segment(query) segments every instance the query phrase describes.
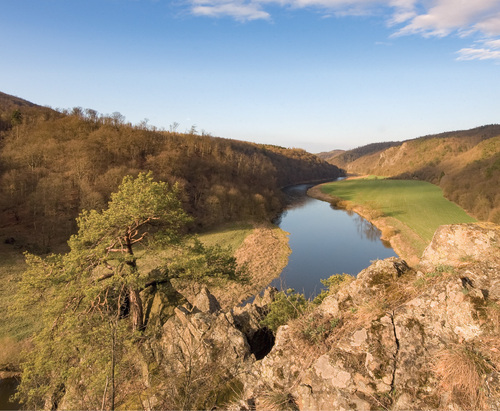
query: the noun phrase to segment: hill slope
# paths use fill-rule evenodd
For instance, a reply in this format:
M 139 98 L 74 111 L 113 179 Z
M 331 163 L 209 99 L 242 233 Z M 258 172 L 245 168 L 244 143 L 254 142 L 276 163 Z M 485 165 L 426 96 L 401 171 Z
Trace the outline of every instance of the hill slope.
M 415 179 L 427 181 L 440 186 L 447 198 L 455 202 L 479 219 L 500 223 L 500 125 L 488 125 L 469 130 L 450 132 L 417 138 L 399 143 L 382 143 L 358 148 L 333 157 L 327 161 L 352 173 L 371 174 L 406 179 Z
M 302 150 L 260 145 L 192 133 L 184 134 L 160 130 L 143 123 L 136 125 L 127 124 L 119 113 L 108 116 L 101 115 L 94 110 L 77 107 L 69 111 L 58 112 L 49 108 L 37 106 L 14 97 L 3 94 L 0 100 L 0 113 L 5 129 L 0 129 L 0 229 L 5 237 L 46 247 L 65 240 L 74 230 L 74 219 L 82 209 L 102 209 L 125 175 L 151 170 L 157 179 L 181 185 L 184 193 L 184 208 L 193 215 L 200 226 L 212 226 L 227 221 L 270 218 L 284 205 L 279 187 L 302 182 L 334 179 L 340 175 L 339 169 Z

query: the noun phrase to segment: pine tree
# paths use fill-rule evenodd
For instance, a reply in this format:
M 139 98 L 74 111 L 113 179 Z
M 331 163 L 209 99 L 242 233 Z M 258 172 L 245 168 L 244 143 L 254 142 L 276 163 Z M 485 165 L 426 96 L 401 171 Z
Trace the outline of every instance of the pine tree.
M 39 314 L 39 329 L 33 339 L 34 347 L 26 357 L 18 396 L 30 408 L 56 408 L 62 399 L 81 409 L 115 408 L 117 392 L 116 386 L 132 380 L 134 373 L 140 374 L 140 366 L 134 353 L 144 325 L 144 315 L 140 292 L 148 279 L 138 268 L 138 249 L 153 241 L 171 244 L 180 239 L 183 229 L 190 219 L 182 209 L 178 187 L 154 181 L 151 173 L 141 173 L 137 178 L 125 177 L 117 192 L 112 195 L 107 209 L 100 211 L 84 211 L 77 220 L 79 231 L 69 241 L 70 251 L 64 255 L 53 255 L 43 258 L 29 254 L 26 256 L 28 267 L 21 282 L 17 306 L 22 312 Z

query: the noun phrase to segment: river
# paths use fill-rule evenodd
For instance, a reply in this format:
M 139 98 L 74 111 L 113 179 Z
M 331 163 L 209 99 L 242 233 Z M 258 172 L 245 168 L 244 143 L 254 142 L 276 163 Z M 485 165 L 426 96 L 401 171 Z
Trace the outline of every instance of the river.
M 354 276 L 362 270 L 370 265 L 371 261 L 396 256 L 396 254 L 390 246 L 380 240 L 380 231 L 368 221 L 354 213 L 332 207 L 329 203 L 309 197 L 306 192 L 312 185 L 300 185 L 287 188 L 285 192 L 292 200 L 290 205 L 276 221 L 280 228 L 289 233 L 289 244 L 292 251 L 287 265 L 280 276 L 270 284 L 280 289 L 292 288 L 298 292 L 304 293 L 306 297 L 314 297 L 324 288 L 320 281 L 329 277 L 334 274 L 348 273 Z

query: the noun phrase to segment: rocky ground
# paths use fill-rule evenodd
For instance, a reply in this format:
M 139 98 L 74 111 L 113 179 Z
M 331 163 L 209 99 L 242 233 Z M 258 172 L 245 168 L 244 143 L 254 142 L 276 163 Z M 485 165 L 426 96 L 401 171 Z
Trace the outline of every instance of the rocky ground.
M 203 370 L 212 369 L 207 378 L 218 382 L 219 393 L 227 393 L 226 407 L 236 409 L 389 409 L 394 410 L 423 409 L 499 409 L 500 402 L 500 227 L 488 224 L 440 226 L 418 265 L 409 265 L 401 259 L 393 258 L 375 262 L 351 281 L 326 297 L 318 307 L 286 325 L 279 328 L 275 337 L 259 324 L 273 298 L 273 290 L 267 290 L 265 296 L 246 306 L 223 310 L 215 297 L 205 288 L 190 304 L 176 309 L 174 314 L 163 326 L 164 339 L 157 349 L 158 357 L 183 359 L 176 362 L 162 361 L 170 372 L 179 372 L 188 364 L 201 375 Z M 148 399 L 147 408 L 159 401 L 157 397 Z

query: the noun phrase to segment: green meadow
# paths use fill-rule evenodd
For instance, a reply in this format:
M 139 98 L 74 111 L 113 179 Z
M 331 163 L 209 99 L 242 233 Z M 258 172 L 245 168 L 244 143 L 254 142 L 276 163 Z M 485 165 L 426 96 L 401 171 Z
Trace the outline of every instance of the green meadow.
M 323 185 L 320 189 L 326 194 L 379 211 L 383 216 L 392 218 L 402 223 L 420 237 L 426 245 L 430 242 L 435 231 L 440 225 L 475 222 L 476 220 L 467 214 L 464 210 L 454 203 L 444 198 L 442 191 L 439 187 L 423 181 L 407 180 L 394 180 L 372 177 L 363 179 L 344 180 Z M 401 226 L 395 228 L 401 229 Z

